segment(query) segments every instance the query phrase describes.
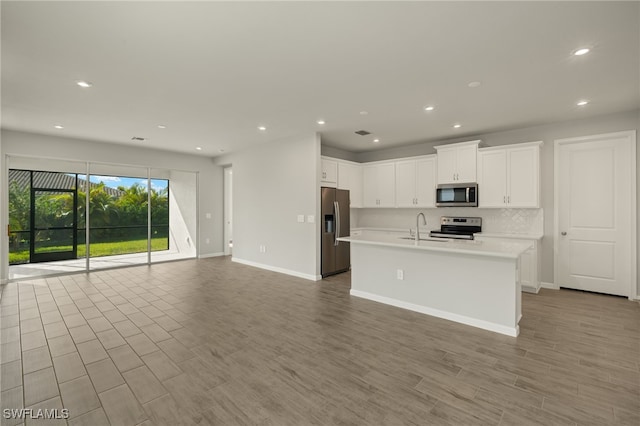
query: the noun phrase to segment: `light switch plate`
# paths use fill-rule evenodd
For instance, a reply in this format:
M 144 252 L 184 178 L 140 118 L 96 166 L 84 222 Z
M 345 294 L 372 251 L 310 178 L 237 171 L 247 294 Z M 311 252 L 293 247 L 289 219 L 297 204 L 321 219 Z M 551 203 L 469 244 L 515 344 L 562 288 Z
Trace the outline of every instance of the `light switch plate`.
M 302 223 L 304 223 L 305 219 L 304 215 L 298 215 L 297 218 L 297 222 Z
M 207 218 L 205 219 L 211 219 L 212 217 L 211 213 L 206 213 L 205 217 Z
M 307 222 L 310 223 L 315 223 L 315 219 L 314 215 L 308 215 L 307 218 Z

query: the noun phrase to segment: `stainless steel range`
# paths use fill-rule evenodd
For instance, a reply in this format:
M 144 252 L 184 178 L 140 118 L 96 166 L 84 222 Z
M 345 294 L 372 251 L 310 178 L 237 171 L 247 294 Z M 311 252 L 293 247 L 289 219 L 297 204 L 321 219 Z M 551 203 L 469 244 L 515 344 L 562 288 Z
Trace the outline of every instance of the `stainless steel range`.
M 441 238 L 446 238 L 472 240 L 474 239 L 474 233 L 481 232 L 482 222 L 482 218 L 476 217 L 456 217 L 442 216 L 440 220 L 441 228 L 438 230 L 434 230 L 430 232 L 430 237 Z

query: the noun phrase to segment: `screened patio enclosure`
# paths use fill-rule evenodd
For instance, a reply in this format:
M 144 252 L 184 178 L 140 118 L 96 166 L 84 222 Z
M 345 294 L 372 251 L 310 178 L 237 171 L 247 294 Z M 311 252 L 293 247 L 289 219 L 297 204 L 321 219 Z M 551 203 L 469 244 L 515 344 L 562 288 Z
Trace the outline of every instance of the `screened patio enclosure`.
M 10 157 L 8 175 L 9 259 L 9 279 L 15 279 L 78 271 L 83 271 L 196 257 L 196 205 L 197 173 L 180 171 L 97 163 L 84 163 L 61 160 L 49 160 L 19 157 Z

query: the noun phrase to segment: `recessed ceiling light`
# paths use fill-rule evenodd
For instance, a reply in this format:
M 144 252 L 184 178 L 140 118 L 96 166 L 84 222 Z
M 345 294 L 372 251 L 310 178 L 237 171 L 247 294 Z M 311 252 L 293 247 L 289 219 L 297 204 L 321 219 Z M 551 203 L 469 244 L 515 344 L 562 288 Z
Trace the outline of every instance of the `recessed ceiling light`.
M 262 126 L 260 126 L 259 125 L 258 130 L 262 131 L 266 131 L 266 127 Z
M 581 48 L 573 52 L 573 55 L 577 56 L 581 56 L 586 54 L 590 52 L 590 49 L 588 48 Z
M 588 104 L 590 102 L 587 100 L 582 100 L 576 103 L 577 106 L 584 106 Z
M 54 128 L 59 129 L 63 129 L 64 127 L 60 125 L 55 125 Z
M 481 84 L 482 83 L 478 81 L 474 81 L 469 83 L 468 82 L 468 87 L 472 88 L 476 88 L 480 86 Z
M 457 128 L 455 129 L 462 127 L 461 124 L 455 124 L 454 123 L 453 128 Z
M 83 88 L 87 88 L 92 87 L 92 83 L 85 81 L 77 81 L 76 84 L 81 87 Z
M 325 123 L 325 121 L 323 120 L 318 120 L 317 123 L 319 125 L 324 125 Z
M 428 106 L 424 108 L 426 112 L 427 111 L 432 111 L 434 110 L 434 106 Z
M 201 151 L 202 149 L 202 147 L 199 147 L 199 146 L 195 148 L 196 150 Z
M 379 139 L 375 139 L 374 138 L 373 143 L 378 143 L 381 141 Z
M 166 129 L 166 126 L 164 125 L 158 125 L 157 127 L 160 129 Z
M 363 115 L 368 115 L 368 112 L 366 111 L 360 111 L 360 113 L 358 114 Z

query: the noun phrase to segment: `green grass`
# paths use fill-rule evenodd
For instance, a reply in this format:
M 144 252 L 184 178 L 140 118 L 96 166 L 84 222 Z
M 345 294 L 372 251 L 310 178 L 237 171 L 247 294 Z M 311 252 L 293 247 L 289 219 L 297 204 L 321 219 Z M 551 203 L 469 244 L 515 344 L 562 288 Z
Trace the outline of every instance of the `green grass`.
M 90 257 L 97 257 L 114 255 L 139 253 L 147 251 L 147 239 L 134 240 L 113 242 L 94 243 L 90 244 Z M 9 264 L 25 263 L 29 262 L 29 250 L 22 250 L 20 251 L 10 251 L 9 256 Z M 151 238 L 151 250 L 154 251 L 168 250 L 167 237 L 161 238 Z M 70 251 L 72 246 L 51 246 L 39 251 L 39 253 L 62 251 Z M 86 256 L 86 244 L 78 244 L 77 249 L 77 257 L 82 258 Z

